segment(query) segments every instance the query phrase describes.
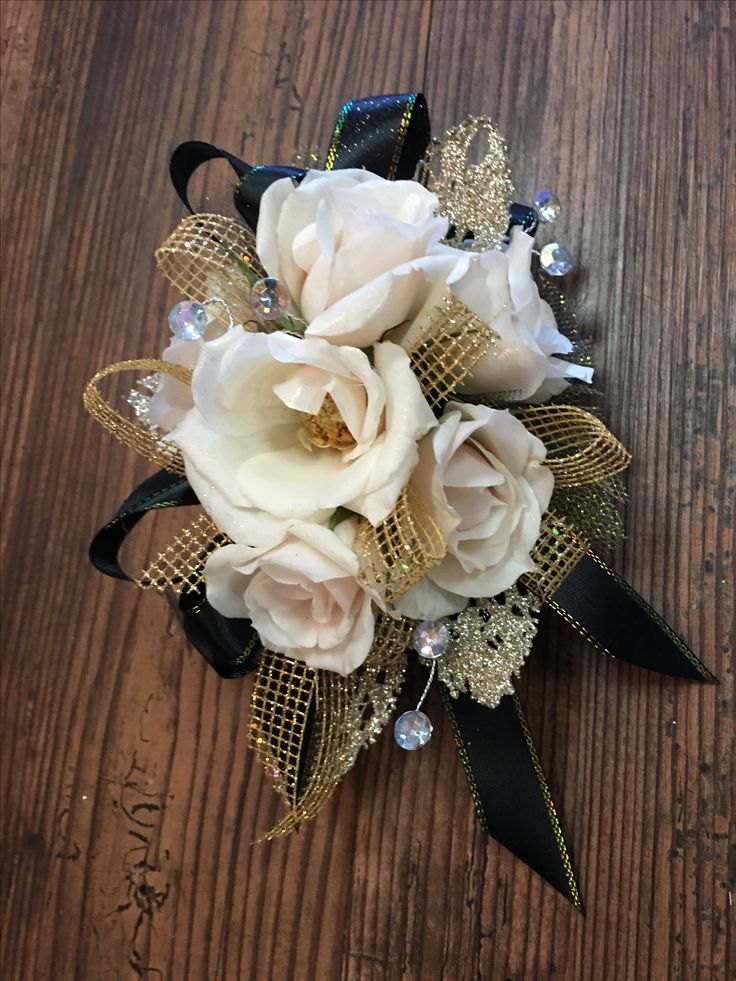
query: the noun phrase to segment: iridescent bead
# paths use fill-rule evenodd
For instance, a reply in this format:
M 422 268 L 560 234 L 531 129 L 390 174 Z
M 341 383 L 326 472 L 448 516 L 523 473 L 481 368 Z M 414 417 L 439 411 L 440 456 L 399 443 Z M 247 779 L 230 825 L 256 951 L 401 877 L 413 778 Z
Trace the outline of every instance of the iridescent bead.
M 267 277 L 256 282 L 252 287 L 249 294 L 249 301 L 257 315 L 264 320 L 272 320 L 280 318 L 287 310 L 289 302 L 289 295 L 284 285 L 277 278 Z
M 441 621 L 421 621 L 414 630 L 412 637 L 412 643 L 415 650 L 421 657 L 431 660 L 439 659 L 445 652 L 450 637 L 448 627 Z
M 545 223 L 554 223 L 559 217 L 561 208 L 559 199 L 553 192 L 547 189 L 543 189 L 536 192 L 534 199 L 534 208 L 540 220 Z
M 394 727 L 394 738 L 398 745 L 404 750 L 415 750 L 425 745 L 430 739 L 433 728 L 429 718 L 422 712 L 418 710 L 410 710 L 402 714 L 397 720 Z
M 560 243 L 555 242 L 547 244 L 543 247 L 540 253 L 540 264 L 544 272 L 551 276 L 556 277 L 564 276 L 574 267 L 574 261 L 568 250 Z
M 186 300 L 179 303 L 173 307 L 168 316 L 168 323 L 173 334 L 180 339 L 187 341 L 200 339 L 204 335 L 208 325 L 208 319 L 206 309 L 202 304 L 195 301 Z

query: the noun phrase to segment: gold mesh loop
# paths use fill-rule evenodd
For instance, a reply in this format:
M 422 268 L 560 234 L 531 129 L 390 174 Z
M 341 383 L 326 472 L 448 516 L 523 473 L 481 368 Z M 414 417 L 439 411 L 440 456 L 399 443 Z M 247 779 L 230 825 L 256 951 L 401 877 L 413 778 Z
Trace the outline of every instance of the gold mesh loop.
M 437 410 L 457 388 L 482 358 L 488 353 L 498 340 L 498 336 L 492 328 L 473 314 L 469 308 L 454 296 L 447 296 L 441 306 L 437 306 L 405 341 L 413 371 L 431 408 Z
M 155 256 L 159 269 L 176 290 L 190 299 L 202 302 L 216 295 L 222 298 L 228 305 L 236 322 L 246 323 L 256 318 L 248 298 L 251 283 L 266 275 L 257 257 L 254 234 L 244 225 L 230 218 L 211 214 L 196 214 L 185 217 L 157 250 Z M 212 305 L 212 314 L 224 324 L 228 324 L 227 314 L 217 305 Z
M 264 767 L 273 780 L 275 789 L 284 800 L 291 813 L 297 808 L 299 768 L 309 711 L 315 691 L 316 672 L 303 663 L 263 649 L 259 662 L 251 700 L 251 741 Z
M 390 604 L 395 602 L 444 557 L 447 547 L 439 527 L 426 507 L 411 486 L 407 485 L 401 493 L 394 509 L 381 524 L 375 527 L 366 519 L 359 521 L 354 544 L 360 567 L 359 575 L 362 581 Z
M 204 564 L 209 554 L 228 541 L 227 537 L 220 533 L 207 514 L 202 512 L 196 519 L 182 529 L 174 538 L 145 569 L 136 583 L 143 589 L 155 589 L 162 592 L 169 588 L 177 593 L 195 591 L 203 579 Z
M 183 475 L 185 471 L 183 460 L 177 447 L 171 442 L 158 436 L 139 421 L 127 418 L 115 410 L 101 394 L 98 387 L 100 381 L 113 374 L 124 371 L 142 371 L 169 375 L 189 386 L 193 369 L 155 359 L 141 359 L 120 362 L 110 365 L 96 373 L 87 385 L 83 397 L 84 404 L 89 413 L 112 435 L 125 446 L 132 449 L 151 462 L 169 471 Z
M 590 413 L 578 407 L 569 405 L 539 405 L 513 411 L 527 429 L 543 442 L 547 450 L 546 465 L 553 471 L 556 487 L 575 487 L 602 482 L 621 472 L 630 464 L 631 454 L 610 432 L 600 420 Z
M 347 677 L 328 671 L 314 671 L 283 656 L 267 652 L 268 663 L 260 665 L 253 694 L 252 740 L 277 790 L 287 804 L 287 813 L 263 838 L 267 840 L 296 830 L 303 822 L 312 818 L 324 807 L 340 781 L 353 765 L 360 749 L 373 742 L 388 721 L 394 709 L 405 671 L 405 654 L 412 627 L 411 622 L 378 614 L 372 649 L 363 665 Z M 306 718 L 311 706 L 313 715 L 309 746 L 304 745 Z

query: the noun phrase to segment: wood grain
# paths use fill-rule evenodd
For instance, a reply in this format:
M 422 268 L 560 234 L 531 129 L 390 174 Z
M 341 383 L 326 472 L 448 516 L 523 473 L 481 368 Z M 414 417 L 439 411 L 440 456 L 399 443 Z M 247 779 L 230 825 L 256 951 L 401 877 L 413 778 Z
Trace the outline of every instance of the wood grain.
M 3 462 L 4 568 L 2 977 L 38 981 L 163 978 L 169 981 L 339 981 L 522 981 L 720 981 L 736 970 L 728 858 L 734 811 L 733 591 L 735 255 L 733 5 L 708 2 L 304 2 L 5 0 L 2 6 Z M 96 576 L 85 560 L 90 535 L 146 470 L 83 415 L 80 394 L 86 379 L 105 362 L 158 352 L 172 295 L 156 274 L 151 253 L 181 214 L 167 178 L 167 154 L 180 139 L 213 139 L 254 162 L 288 162 L 294 147 L 325 143 L 339 105 L 352 96 L 421 88 L 428 94 L 436 133 L 474 111 L 494 116 L 509 139 L 518 198 L 552 185 L 564 203 L 558 234 L 581 261 L 575 291 L 581 320 L 593 338 L 608 424 L 632 450 L 627 540 L 611 561 L 690 642 L 722 680 L 718 689 L 665 679 L 601 658 L 552 618 L 519 686 L 572 846 L 588 907 L 584 918 L 505 850 L 482 838 L 438 699 L 429 697 L 436 737 L 422 754 L 403 754 L 387 734 L 358 763 L 324 813 L 298 835 L 268 845 L 250 844 L 277 816 L 276 799 L 246 746 L 249 683 L 220 681 L 186 646 L 175 616 L 158 598 Z M 214 165 L 195 191 L 210 208 L 227 207 L 226 172 Z

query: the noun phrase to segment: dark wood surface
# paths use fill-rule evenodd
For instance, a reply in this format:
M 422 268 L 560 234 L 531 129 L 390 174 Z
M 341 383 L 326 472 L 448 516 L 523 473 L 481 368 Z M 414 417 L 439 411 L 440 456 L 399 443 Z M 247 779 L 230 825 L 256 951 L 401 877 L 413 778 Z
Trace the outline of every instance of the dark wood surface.
M 506 981 L 721 981 L 734 971 L 733 907 L 727 860 L 733 815 L 733 564 L 735 243 L 733 5 L 721 2 L 221 2 L 3 0 L 2 97 L 4 623 L 2 977 L 8 981 L 130 980 L 257 981 Z M 481 835 L 440 703 L 429 698 L 436 736 L 422 753 L 402 754 L 388 733 L 358 763 L 323 814 L 297 835 L 268 845 L 250 843 L 277 818 L 277 801 L 246 744 L 249 683 L 220 681 L 185 644 L 175 616 L 159 598 L 95 575 L 85 559 L 90 536 L 147 469 L 84 416 L 79 395 L 96 368 L 122 358 L 158 354 L 166 337 L 165 314 L 176 298 L 155 272 L 152 251 L 182 215 L 167 178 L 167 154 L 183 138 L 213 139 L 254 162 L 288 162 L 293 147 L 325 144 L 339 105 L 352 96 L 417 89 L 427 92 L 437 134 L 472 111 L 496 118 L 510 143 L 517 196 L 527 201 L 538 186 L 554 186 L 565 205 L 558 233 L 580 260 L 576 294 L 580 318 L 593 338 L 608 424 L 635 453 L 629 480 L 628 537 L 611 562 L 682 633 L 721 679 L 720 688 L 686 684 L 607 661 L 551 619 L 519 686 L 566 827 L 588 907 L 584 918 L 515 858 Z M 227 208 L 229 175 L 215 164 L 196 191 L 207 209 Z

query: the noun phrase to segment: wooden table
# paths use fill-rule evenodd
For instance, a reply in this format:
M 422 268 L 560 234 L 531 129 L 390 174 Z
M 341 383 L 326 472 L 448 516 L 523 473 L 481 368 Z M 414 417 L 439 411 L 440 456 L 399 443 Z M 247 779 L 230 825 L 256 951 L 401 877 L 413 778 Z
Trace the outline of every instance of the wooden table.
M 568 981 L 720 981 L 734 969 L 733 880 L 727 877 L 728 824 L 733 815 L 733 622 L 734 338 L 734 6 L 721 2 L 305 2 L 4 0 L 3 6 L 3 486 L 5 502 L 3 728 L 3 978 L 30 981 L 156 978 L 202 981 L 561 979 Z M 489 113 L 509 138 L 517 197 L 528 202 L 539 185 L 556 188 L 565 209 L 555 231 L 579 260 L 576 295 L 580 320 L 596 342 L 597 382 L 609 424 L 635 454 L 628 479 L 628 538 L 610 561 L 687 639 L 722 680 L 719 688 L 678 682 L 606 660 L 551 618 L 519 686 L 572 847 L 587 906 L 585 917 L 480 831 L 439 700 L 429 699 L 436 735 L 423 753 L 403 754 L 388 733 L 359 761 L 325 811 L 298 835 L 269 844 L 250 845 L 278 816 L 278 803 L 246 742 L 250 682 L 221 681 L 184 642 L 176 616 L 159 597 L 100 577 L 86 562 L 89 537 L 148 469 L 84 416 L 80 391 L 99 365 L 159 352 L 167 336 L 166 312 L 177 299 L 156 272 L 152 252 L 182 214 L 167 176 L 168 153 L 184 138 L 213 140 L 254 162 L 288 162 L 294 147 L 326 144 L 336 112 L 348 97 L 417 88 L 427 93 L 437 134 L 469 113 Z M 203 210 L 228 209 L 230 175 L 216 163 L 194 189 Z

